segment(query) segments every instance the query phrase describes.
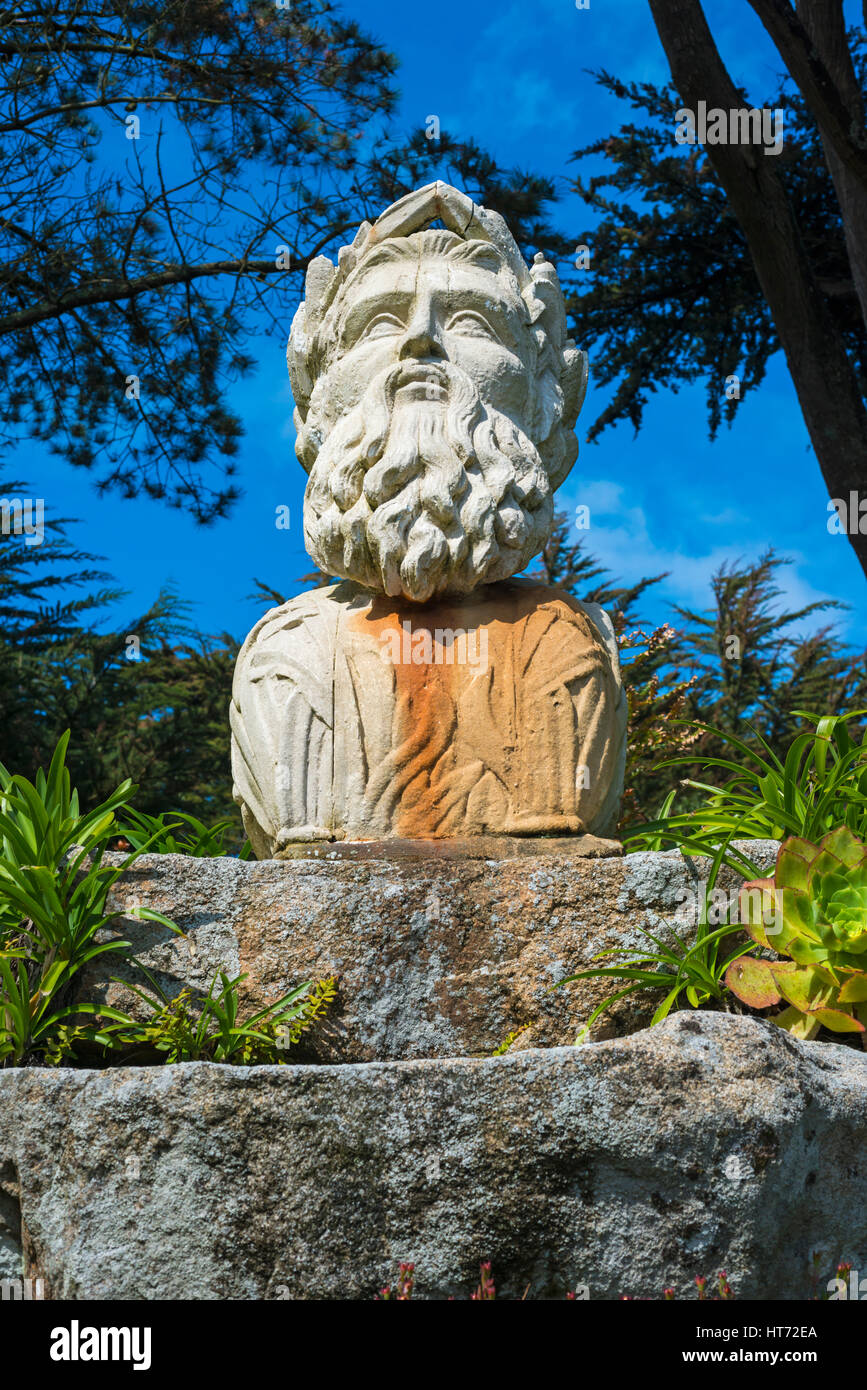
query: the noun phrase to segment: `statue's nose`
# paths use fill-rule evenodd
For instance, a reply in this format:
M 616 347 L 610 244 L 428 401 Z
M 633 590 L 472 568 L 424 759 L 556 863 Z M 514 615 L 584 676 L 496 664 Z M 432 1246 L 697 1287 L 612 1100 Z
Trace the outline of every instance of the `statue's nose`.
M 444 348 L 440 338 L 434 314 L 429 303 L 420 306 L 408 325 L 400 351 L 401 360 L 408 359 L 441 358 L 445 356 Z

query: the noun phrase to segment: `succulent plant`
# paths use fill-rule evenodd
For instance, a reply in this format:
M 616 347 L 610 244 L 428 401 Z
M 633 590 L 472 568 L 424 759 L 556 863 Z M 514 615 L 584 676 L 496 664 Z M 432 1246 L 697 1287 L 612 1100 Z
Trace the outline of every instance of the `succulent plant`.
M 773 877 L 746 882 L 740 893 L 740 920 L 756 944 L 789 959 L 773 960 L 744 956 L 732 963 L 726 975 L 726 985 L 741 1000 L 754 1008 L 766 1008 L 785 1001 L 786 1007 L 771 1020 L 801 1038 L 812 1038 L 822 1025 L 835 1032 L 858 1032 L 867 1046 L 867 846 L 844 826 L 827 833 L 817 845 L 795 836 L 785 841 L 780 849 Z

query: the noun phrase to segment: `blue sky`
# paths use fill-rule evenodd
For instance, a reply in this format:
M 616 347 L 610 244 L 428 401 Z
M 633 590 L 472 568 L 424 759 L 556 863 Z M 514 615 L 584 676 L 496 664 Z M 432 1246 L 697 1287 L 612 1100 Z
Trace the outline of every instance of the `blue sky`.
M 827 532 L 827 496 L 781 355 L 776 357 L 760 392 L 742 402 L 734 427 L 709 444 L 702 387 L 653 397 L 639 437 L 626 425 L 607 431 L 596 445 L 582 445 L 578 462 L 557 497 L 567 512 L 583 501 L 592 507 L 586 546 L 627 583 L 666 569 L 671 575 L 645 604 L 646 618 L 657 623 L 669 616 L 668 603 L 707 607 L 710 576 L 723 560 L 757 556 L 771 542 L 793 562 L 780 576 L 790 606 L 834 596 L 853 605 L 839 620 L 847 640 L 861 644 L 867 617 L 867 587 L 847 540 Z M 574 0 L 540 0 L 495 6 L 467 0 L 396 6 L 393 0 L 349 0 L 342 8 L 399 57 L 402 101 L 392 133 L 410 132 L 434 113 L 451 135 L 474 139 L 505 164 L 564 179 L 575 169 L 566 162 L 573 151 L 628 119 L 628 110 L 599 90 L 585 69 L 606 68 L 626 80 L 664 82 L 669 72 L 645 0 L 590 0 L 590 9 L 577 10 Z M 24 444 L 4 470 L 25 479 L 54 513 L 83 519 L 73 533 L 78 544 L 107 557 L 105 566 L 131 595 L 111 620 L 118 627 L 148 605 L 161 585 L 172 583 L 193 604 L 192 619 L 204 631 L 244 634 L 260 611 L 248 599 L 254 575 L 289 593 L 309 567 L 300 529 L 304 476 L 293 453 L 292 404 L 285 372 L 285 334 L 252 340 L 258 371 L 231 393 L 247 429 L 239 460 L 244 497 L 230 519 L 206 529 L 156 503 L 97 497 L 86 475 Z M 776 89 L 781 64 L 746 0 L 724 6 L 705 6 L 718 44 L 733 76 L 758 103 Z M 563 229 L 586 226 L 588 215 L 578 200 L 565 199 L 552 218 Z M 577 433 L 598 415 L 609 394 L 594 388 L 592 384 Z M 275 527 L 275 508 L 290 506 L 290 530 Z M 847 15 L 856 23 L 861 5 L 846 0 Z M 287 302 L 284 328 L 287 335 L 294 305 Z

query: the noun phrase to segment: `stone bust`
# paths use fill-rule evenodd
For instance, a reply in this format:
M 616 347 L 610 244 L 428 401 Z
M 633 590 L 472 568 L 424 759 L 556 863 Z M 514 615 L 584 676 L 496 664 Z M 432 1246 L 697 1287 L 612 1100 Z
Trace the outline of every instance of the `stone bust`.
M 319 567 L 342 582 L 301 595 L 261 618 L 238 656 L 231 709 L 234 790 L 256 855 L 267 858 L 297 841 L 512 834 L 611 833 L 617 817 L 625 751 L 625 705 L 612 626 L 603 611 L 555 589 L 513 579 L 545 545 L 552 524 L 554 494 L 578 455 L 574 426 L 586 390 L 587 359 L 566 336 L 565 308 L 555 268 L 539 254 L 529 269 L 502 218 L 441 182 L 402 198 L 340 251 L 337 266 L 324 256 L 312 261 L 287 348 L 300 462 L 309 474 L 304 507 L 305 544 Z

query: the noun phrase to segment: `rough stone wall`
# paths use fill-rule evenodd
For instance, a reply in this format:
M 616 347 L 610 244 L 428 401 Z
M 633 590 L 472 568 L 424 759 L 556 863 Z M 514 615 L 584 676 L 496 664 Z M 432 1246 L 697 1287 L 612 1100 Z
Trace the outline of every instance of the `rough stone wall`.
M 217 969 L 248 973 L 247 998 L 259 1006 L 309 978 L 337 977 L 340 993 L 325 1025 L 311 1037 L 305 1059 L 331 1062 L 490 1055 L 509 1034 L 528 1025 L 517 1046 L 569 1045 L 594 1007 L 614 988 L 608 981 L 585 982 L 552 989 L 566 975 L 588 967 L 600 950 L 645 944 L 638 927 L 658 932 L 667 922 L 683 937 L 693 931 L 702 861 L 688 861 L 678 852 L 583 857 L 555 848 L 540 853 L 538 840 L 534 854 L 490 849 L 491 856 L 379 853 L 368 845 L 354 859 L 346 849 L 325 846 L 319 856 L 258 862 L 151 855 L 142 857 L 117 888 L 113 901 L 119 909 L 135 901 L 168 914 L 188 933 L 182 940 L 156 925 L 122 918 L 118 928 L 171 994 L 188 985 L 203 990 Z M 79 997 L 137 1011 L 136 996 L 109 979 L 129 972 L 103 956 L 81 980 Z M 593 1038 L 626 1034 L 649 1023 L 656 1000 L 642 992 L 597 1021 Z M 752 853 L 770 864 L 777 844 L 754 842 Z M 722 879 L 733 892 L 738 879 Z
M 29 1069 L 0 1072 L 0 1172 L 14 1173 L 28 1242 L 28 1271 L 44 1278 L 53 1299 L 371 1298 L 404 1259 L 415 1261 L 418 1297 L 468 1296 L 482 1259 L 491 1259 L 501 1295 L 558 1298 L 583 1283 L 594 1300 L 630 1295 L 658 1298 L 667 1284 L 682 1298 L 694 1295 L 694 1276 L 726 1269 L 738 1298 L 810 1298 L 814 1251 L 826 1280 L 842 1256 L 867 1269 L 867 1056 L 846 1046 L 796 1042 L 764 1020 L 686 1012 L 630 1038 L 483 1060 L 459 1059 L 345 1065 L 238 1068 L 203 1064 L 97 1071 Z

